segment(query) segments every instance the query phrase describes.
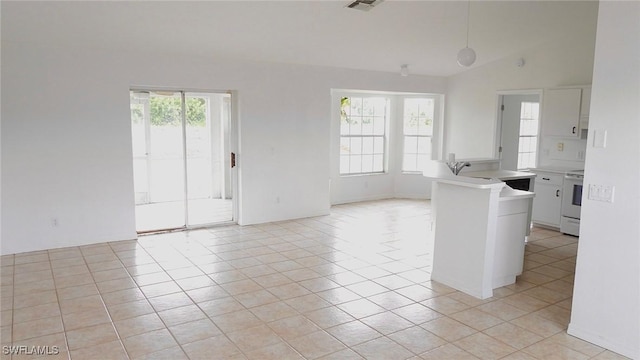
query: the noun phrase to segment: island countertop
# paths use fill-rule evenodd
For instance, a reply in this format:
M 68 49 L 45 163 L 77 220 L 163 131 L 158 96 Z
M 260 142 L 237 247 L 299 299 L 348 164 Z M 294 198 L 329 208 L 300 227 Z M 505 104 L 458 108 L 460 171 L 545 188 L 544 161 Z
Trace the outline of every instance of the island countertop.
M 484 171 L 464 171 L 459 174 L 461 175 L 476 178 L 494 179 L 498 179 L 503 181 L 508 180 L 520 179 L 525 178 L 532 178 L 536 176 L 536 174 L 532 172 L 528 172 L 507 170 L 486 170 Z

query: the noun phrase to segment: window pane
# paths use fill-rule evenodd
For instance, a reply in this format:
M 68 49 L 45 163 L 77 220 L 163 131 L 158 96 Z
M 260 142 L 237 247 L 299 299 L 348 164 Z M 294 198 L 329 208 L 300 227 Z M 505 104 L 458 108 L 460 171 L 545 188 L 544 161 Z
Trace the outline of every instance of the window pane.
M 404 139 L 404 153 L 407 154 L 415 154 L 417 151 L 418 146 L 418 142 L 417 137 L 413 136 L 405 136 Z
M 382 172 L 384 169 L 384 159 L 383 155 L 374 155 L 373 171 L 376 172 Z
M 350 125 L 346 120 L 346 118 L 342 119 L 341 118 L 340 129 L 340 134 L 343 135 L 349 135 L 350 133 Z
M 375 119 L 373 127 L 373 134 L 376 135 L 384 135 L 385 133 L 386 125 L 385 118 L 383 117 L 377 117 L 373 118 Z
M 374 138 L 368 137 L 362 139 L 363 144 L 362 153 L 365 154 L 373 154 L 374 150 Z
M 363 155 L 362 158 L 362 171 L 363 173 L 372 172 L 373 170 L 373 155 Z
M 431 136 L 433 133 L 433 122 L 432 118 L 422 117 L 419 118 L 418 127 L 418 134 L 421 135 Z
M 340 142 L 340 154 L 342 155 L 346 155 L 350 153 L 350 140 L 349 138 L 341 137 Z
M 518 156 L 518 168 L 521 169 L 524 163 L 524 153 L 519 153 Z
M 372 117 L 364 117 L 362 120 L 362 134 L 365 135 L 372 135 L 374 131 L 374 118 Z
M 355 97 L 351 97 L 350 100 L 350 110 L 349 115 L 352 117 L 361 117 L 362 115 L 362 105 L 363 99 L 361 98 Z
M 420 111 L 419 106 L 420 99 L 404 99 L 404 110 L 403 121 L 404 127 L 403 127 L 405 135 L 414 135 L 418 133 L 419 111 Z
M 528 147 L 528 137 L 520 137 L 519 140 L 518 152 L 521 153 L 527 151 Z
M 420 106 L 421 99 L 413 98 L 409 98 L 404 100 L 404 110 L 405 118 L 410 115 L 417 116 L 419 116 L 418 115 L 420 111 Z
M 417 134 L 424 135 L 432 135 L 433 131 L 433 122 L 435 103 L 434 99 L 430 98 L 413 98 L 404 100 L 404 114 L 403 127 L 405 135 Z
M 537 143 L 537 137 L 527 137 L 528 140 L 526 152 L 534 152 L 536 151 Z
M 418 139 L 418 143 L 417 152 L 420 154 L 430 154 L 431 152 L 431 138 L 429 137 L 419 137 Z
M 414 154 L 405 154 L 403 164 L 403 170 L 406 171 L 415 171 L 417 170 L 416 166 L 417 156 Z
M 361 121 L 362 121 L 361 117 L 351 117 L 350 120 L 350 129 L 349 133 L 352 135 L 358 135 L 362 134 L 362 128 Z
M 351 157 L 350 155 L 350 161 L 349 172 L 352 173 L 360 173 L 361 171 L 361 157 L 352 155 Z
M 349 139 L 351 140 L 351 147 L 350 145 L 351 154 L 361 154 L 362 150 L 362 138 L 357 137 Z
M 387 116 L 388 100 L 387 98 L 380 97 L 376 97 L 374 98 L 369 98 L 374 108 L 374 112 L 373 114 L 378 117 L 385 117 Z
M 377 104 L 377 102 L 375 98 L 364 98 L 362 104 L 362 115 L 367 116 L 373 116 L 375 113 L 375 108 Z
M 375 137 L 374 140 L 374 153 L 379 154 L 383 154 L 384 152 L 384 138 L 382 137 Z

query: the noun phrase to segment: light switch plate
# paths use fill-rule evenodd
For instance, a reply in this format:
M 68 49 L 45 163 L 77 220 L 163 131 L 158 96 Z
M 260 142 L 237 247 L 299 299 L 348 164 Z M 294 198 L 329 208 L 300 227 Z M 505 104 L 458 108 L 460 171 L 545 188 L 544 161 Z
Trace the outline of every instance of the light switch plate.
M 564 149 L 564 143 L 560 142 L 558 143 L 557 144 L 557 151 L 563 151 Z
M 595 129 L 594 131 L 593 146 L 595 148 L 606 148 L 607 130 Z
M 612 203 L 614 198 L 614 193 L 615 187 L 611 185 L 589 184 L 589 192 L 588 199 L 596 201 L 608 202 Z

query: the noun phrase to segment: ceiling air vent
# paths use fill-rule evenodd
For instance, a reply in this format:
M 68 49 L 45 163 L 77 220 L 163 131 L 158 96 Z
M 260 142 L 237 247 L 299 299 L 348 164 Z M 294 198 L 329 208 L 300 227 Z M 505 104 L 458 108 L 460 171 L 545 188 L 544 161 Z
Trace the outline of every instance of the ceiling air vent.
M 384 0 L 357 0 L 345 6 L 348 8 L 355 9 L 363 11 L 368 11 L 372 9 L 375 6 L 382 2 Z

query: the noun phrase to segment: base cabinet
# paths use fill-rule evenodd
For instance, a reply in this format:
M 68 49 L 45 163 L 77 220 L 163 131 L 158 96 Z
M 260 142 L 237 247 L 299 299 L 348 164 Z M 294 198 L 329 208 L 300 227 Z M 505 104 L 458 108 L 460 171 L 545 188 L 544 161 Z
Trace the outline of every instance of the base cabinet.
M 537 176 L 535 182 L 535 197 L 533 202 L 532 221 L 534 223 L 559 228 L 561 219 L 562 188 L 563 176 L 558 174 L 541 172 L 536 171 Z

